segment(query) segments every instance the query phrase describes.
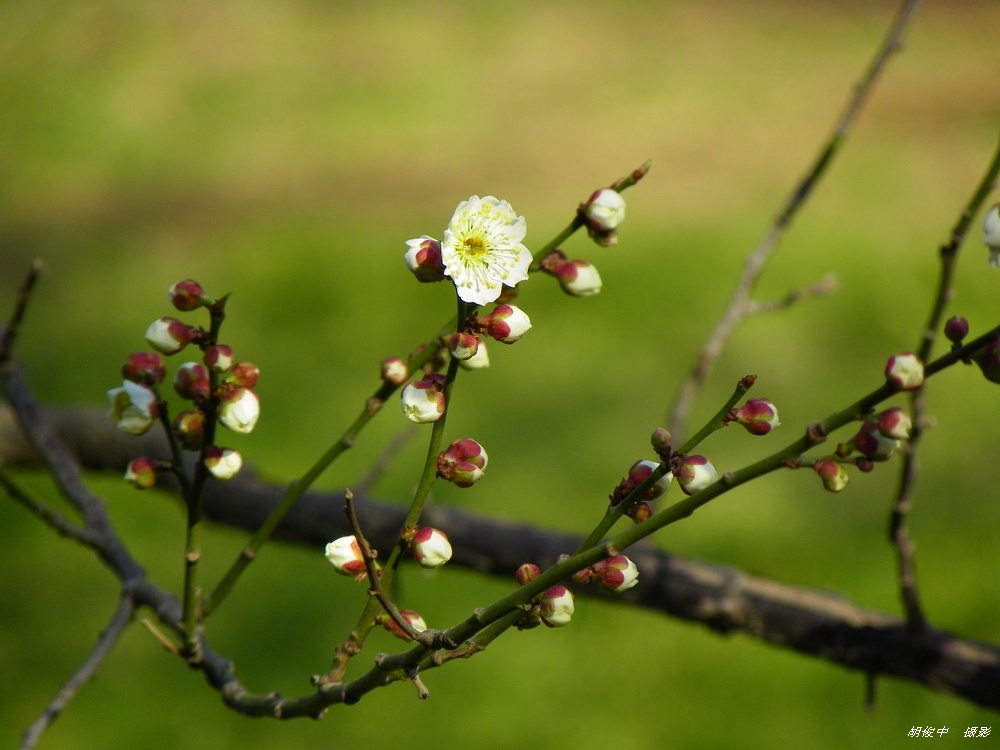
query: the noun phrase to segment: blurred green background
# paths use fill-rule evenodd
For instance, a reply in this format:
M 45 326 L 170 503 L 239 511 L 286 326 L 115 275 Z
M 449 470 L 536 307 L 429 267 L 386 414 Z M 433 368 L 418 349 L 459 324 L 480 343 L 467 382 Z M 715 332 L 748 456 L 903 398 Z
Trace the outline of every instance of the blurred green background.
M 298 474 L 348 423 L 373 388 L 380 358 L 404 354 L 452 313 L 448 289 L 415 284 L 400 261 L 406 238 L 442 232 L 456 204 L 473 193 L 503 197 L 528 219 L 528 247 L 539 247 L 566 224 L 579 201 L 651 157 L 654 169 L 628 196 L 628 215 L 618 247 L 602 250 L 578 235 L 564 249 L 599 266 L 606 288 L 595 299 L 567 299 L 550 279 L 533 277 L 520 298 L 536 327 L 516 347 L 492 347 L 493 367 L 461 381 L 448 433 L 479 438 L 492 457 L 488 478 L 472 491 L 437 490 L 434 497 L 491 515 L 583 532 L 596 521 L 608 492 L 634 459 L 649 457 L 648 440 L 752 249 L 826 135 L 895 12 L 892 2 L 538 2 L 532 3 L 146 2 L 8 0 L 0 6 L 0 293 L 5 309 L 31 258 L 48 263 L 18 348 L 40 398 L 52 403 L 103 403 L 126 353 L 142 348 L 146 324 L 169 311 L 164 292 L 173 281 L 193 276 L 213 294 L 232 292 L 225 340 L 261 367 L 263 416 L 253 436 L 230 440 L 265 477 L 284 483 Z M 967 726 L 999 725 L 994 714 L 908 684 L 881 680 L 876 711 L 864 711 L 862 676 L 737 637 L 728 639 L 655 615 L 582 600 L 570 628 L 508 635 L 477 658 L 428 675 L 431 699 L 417 702 L 409 686 L 394 685 L 318 722 L 250 721 L 227 710 L 205 684 L 136 626 L 45 738 L 47 748 L 389 747 L 416 741 L 443 747 L 849 747 L 902 745 L 911 726 L 949 726 L 952 745 Z M 758 374 L 756 393 L 776 400 L 785 426 L 770 439 L 728 429 L 704 446 L 720 469 L 735 469 L 798 436 L 804 427 L 878 385 L 886 356 L 916 346 L 936 279 L 937 251 L 994 151 L 1000 120 L 1000 14 L 995 0 L 957 3 L 926 1 L 849 143 L 769 267 L 759 294 L 770 299 L 836 272 L 840 293 L 744 324 L 719 362 L 694 415 L 707 418 L 743 374 Z M 830 495 L 809 472 L 776 474 L 724 498 L 656 538 L 663 548 L 800 584 L 842 592 L 862 605 L 898 613 L 892 551 L 884 540 L 895 462 Z M 970 368 L 957 368 L 934 379 L 928 391 L 935 425 L 926 438 L 912 524 L 926 609 L 935 626 L 998 642 L 995 452 L 1000 440 L 996 390 Z M 87 552 L 57 538 L 16 505 L 0 501 L 0 746 L 11 747 L 92 647 L 117 598 L 116 585 Z M 320 550 L 269 547 L 208 630 L 250 689 L 302 694 L 345 634 L 365 593 L 332 573 Z M 93 477 L 120 529 L 156 582 L 178 585 L 183 519 L 173 502 L 123 489 L 117 477 Z M 436 627 L 450 624 L 510 589 L 507 584 L 451 569 L 402 574 L 400 596 Z M 953 310 L 968 316 L 974 333 L 998 323 L 1000 274 L 987 267 L 978 224 L 959 266 Z M 320 484 L 332 488 L 357 481 L 403 421 L 391 408 Z M 378 495 L 404 500 L 424 448 L 416 439 L 377 486 Z M 206 538 L 206 567 L 218 574 L 243 538 L 216 528 Z

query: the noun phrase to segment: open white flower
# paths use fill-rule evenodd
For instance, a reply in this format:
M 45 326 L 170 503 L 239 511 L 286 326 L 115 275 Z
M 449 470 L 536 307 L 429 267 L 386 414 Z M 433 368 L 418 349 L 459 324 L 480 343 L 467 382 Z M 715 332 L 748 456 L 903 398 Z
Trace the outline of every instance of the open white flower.
M 494 301 L 501 295 L 502 285 L 513 286 L 527 278 L 527 269 L 532 259 L 531 253 L 522 243 L 526 230 L 526 220 L 515 213 L 509 203 L 499 200 L 492 196 L 480 197 L 475 195 L 458 205 L 441 243 L 441 255 L 446 274 L 455 284 L 458 295 L 463 301 L 483 305 Z

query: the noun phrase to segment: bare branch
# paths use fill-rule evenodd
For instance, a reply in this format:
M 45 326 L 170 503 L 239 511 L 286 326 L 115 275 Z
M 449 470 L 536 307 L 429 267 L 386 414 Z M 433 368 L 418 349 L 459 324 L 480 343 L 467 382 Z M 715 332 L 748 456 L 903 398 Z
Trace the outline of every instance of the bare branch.
M 902 36 L 916 7 L 916 0 L 904 0 L 889 30 L 862 78 L 856 87 L 830 137 L 812 165 L 779 212 L 773 224 L 758 245 L 747 258 L 744 269 L 726 309 L 705 343 L 686 379 L 679 386 L 669 413 L 668 429 L 675 438 L 682 441 L 690 412 L 697 394 L 736 327 L 753 309 L 751 296 L 767 262 L 771 257 L 790 222 L 801 208 L 827 169 L 846 138 L 873 90 L 875 84 L 892 54 L 900 48 Z
M 130 622 L 134 611 L 134 606 L 131 596 L 123 595 L 108 626 L 102 633 L 94 650 L 75 673 L 60 689 L 56 696 L 39 717 L 24 733 L 18 750 L 29 750 L 35 747 L 49 726 L 54 722 L 84 684 L 95 675 Z

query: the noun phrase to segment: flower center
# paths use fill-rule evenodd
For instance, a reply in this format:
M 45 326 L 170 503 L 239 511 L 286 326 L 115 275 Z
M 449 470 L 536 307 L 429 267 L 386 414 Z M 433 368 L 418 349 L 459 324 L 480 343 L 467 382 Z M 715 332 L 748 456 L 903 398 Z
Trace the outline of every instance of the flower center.
M 464 251 L 466 256 L 470 258 L 476 258 L 485 254 L 487 250 L 484 242 L 481 237 L 467 237 L 463 242 Z

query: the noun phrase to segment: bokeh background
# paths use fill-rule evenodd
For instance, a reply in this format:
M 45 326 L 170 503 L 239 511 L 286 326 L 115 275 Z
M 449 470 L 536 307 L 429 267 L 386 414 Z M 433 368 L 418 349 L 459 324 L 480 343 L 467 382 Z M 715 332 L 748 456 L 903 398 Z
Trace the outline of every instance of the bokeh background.
M 566 224 L 579 201 L 651 157 L 654 169 L 631 191 L 619 246 L 602 250 L 578 235 L 564 249 L 599 266 L 606 288 L 597 298 L 567 299 L 548 278 L 532 278 L 520 299 L 536 327 L 516 347 L 493 347 L 493 367 L 461 381 L 449 433 L 476 436 L 491 453 L 490 475 L 472 491 L 436 490 L 435 499 L 501 517 L 584 533 L 601 513 L 607 493 L 633 460 L 648 456 L 648 434 L 661 423 L 677 384 L 728 296 L 744 260 L 827 134 L 895 12 L 892 2 L 535 2 L 531 3 L 149 2 L 8 0 L 0 6 L 0 295 L 6 308 L 29 261 L 40 256 L 48 265 L 18 347 L 39 397 L 56 404 L 100 404 L 151 319 L 169 313 L 164 292 L 173 281 L 193 276 L 215 295 L 232 291 L 225 339 L 262 369 L 263 416 L 254 435 L 230 440 L 265 477 L 284 483 L 303 471 L 355 414 L 374 386 L 379 359 L 404 354 L 453 312 L 447 288 L 414 284 L 401 261 L 406 238 L 442 232 L 456 204 L 473 193 L 498 195 L 527 217 L 529 247 L 539 247 Z M 949 726 L 952 745 L 967 726 L 999 725 L 995 714 L 905 683 L 880 680 L 875 711 L 863 709 L 863 676 L 738 637 L 724 639 L 690 625 L 604 603 L 581 601 L 571 627 L 507 635 L 480 656 L 428 675 L 429 701 L 398 684 L 316 722 L 248 720 L 228 711 L 204 683 L 136 626 L 51 731 L 42 748 L 386 747 L 420 742 L 442 747 L 849 747 L 902 745 L 911 726 Z M 937 252 L 995 149 L 1000 119 L 1000 9 L 995 1 L 926 1 L 849 143 L 768 268 L 759 295 L 772 299 L 835 272 L 840 293 L 743 324 L 702 395 L 694 421 L 710 416 L 741 375 L 757 373 L 756 393 L 776 400 L 785 426 L 770 439 L 728 429 L 704 446 L 720 469 L 738 469 L 879 384 L 886 356 L 916 346 L 936 280 Z M 896 466 L 893 462 L 831 496 L 809 472 L 774 474 L 721 500 L 656 538 L 661 547 L 795 583 L 839 591 L 865 606 L 898 613 L 892 552 L 884 537 Z M 927 435 L 912 523 L 926 608 L 933 624 L 975 638 L 998 642 L 997 390 L 969 367 L 935 377 L 928 390 L 935 426 Z M 89 651 L 117 599 L 116 585 L 88 553 L 56 537 L 10 501 L 0 503 L 0 745 L 10 747 Z M 304 694 L 352 623 L 364 591 L 333 574 L 319 550 L 268 547 L 208 630 L 251 690 Z M 161 585 L 178 585 L 183 532 L 180 509 L 168 499 L 124 489 L 118 477 L 91 477 L 133 550 Z M 450 569 L 402 574 L 399 597 L 438 627 L 450 624 L 510 589 L 508 584 Z M 958 269 L 953 310 L 968 316 L 974 333 L 998 323 L 1000 274 L 987 267 L 977 224 Z M 320 483 L 327 488 L 355 482 L 405 424 L 390 408 Z M 377 495 L 405 502 L 423 451 L 419 434 L 376 486 Z M 218 575 L 244 537 L 217 528 L 206 538 L 206 568 Z M 27 473 L 26 481 L 48 493 L 45 477 Z

